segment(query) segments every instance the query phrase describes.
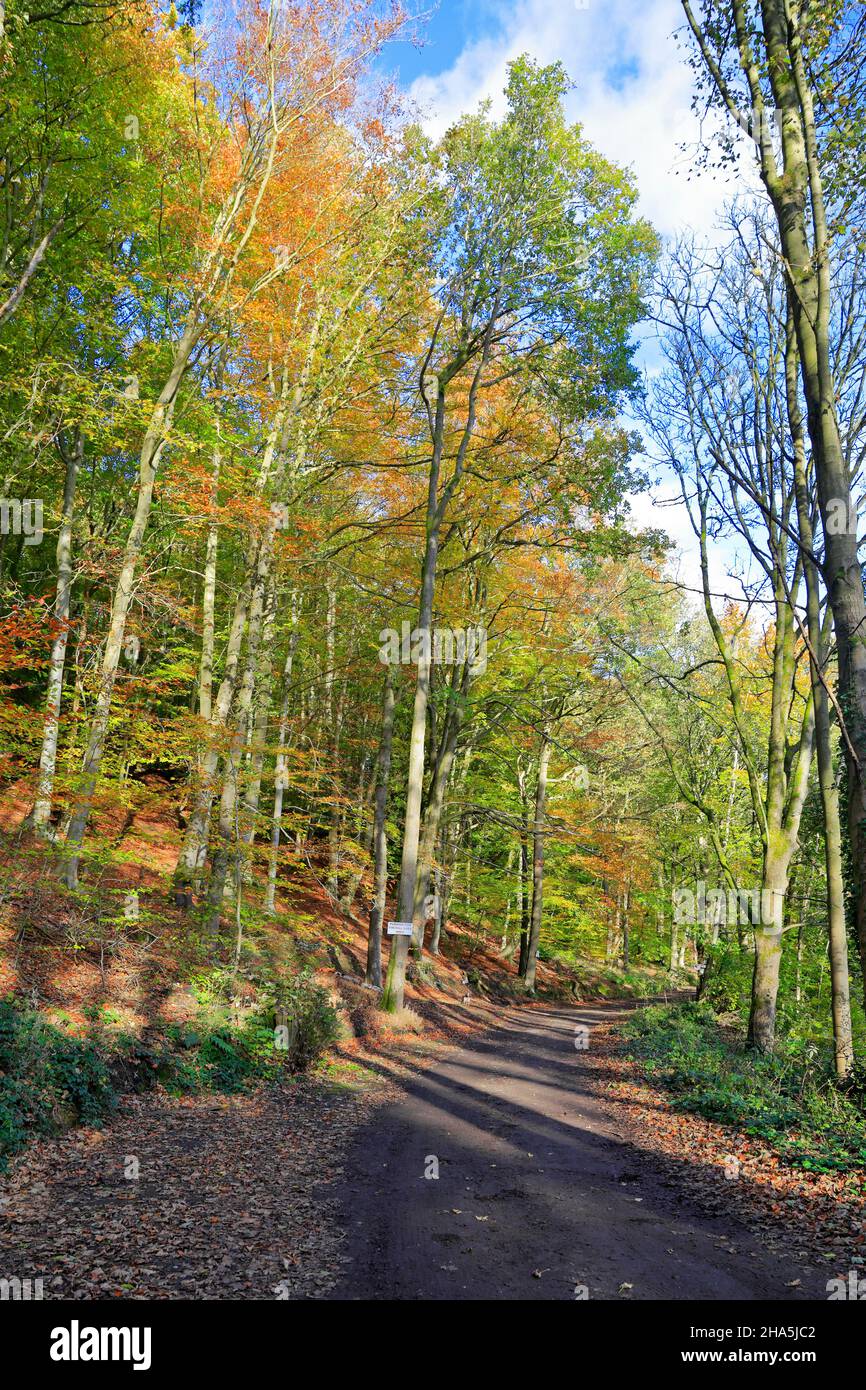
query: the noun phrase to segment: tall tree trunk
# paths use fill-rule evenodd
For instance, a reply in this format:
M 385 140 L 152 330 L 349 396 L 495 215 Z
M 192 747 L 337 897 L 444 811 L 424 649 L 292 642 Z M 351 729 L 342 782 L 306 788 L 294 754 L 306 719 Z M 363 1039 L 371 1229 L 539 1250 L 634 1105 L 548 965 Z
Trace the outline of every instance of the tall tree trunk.
M 239 821 L 241 839 L 243 846 L 243 868 L 245 881 L 250 881 L 252 874 L 252 855 L 254 846 L 271 707 L 272 669 L 270 658 L 275 612 L 276 595 L 272 594 L 268 603 L 262 629 L 262 648 L 254 690 L 254 700 L 249 712 L 247 767 Z
M 251 607 L 246 664 L 236 703 L 233 733 L 225 761 L 219 814 L 217 846 L 213 855 L 208 893 L 208 930 L 214 935 L 218 934 L 230 863 L 234 860 L 236 875 L 240 870 L 241 853 L 238 792 L 246 737 L 259 665 L 263 619 L 263 605 Z
M 526 968 L 523 978 L 528 992 L 533 992 L 535 987 L 537 960 L 542 918 L 544 863 L 545 817 L 548 772 L 551 749 L 550 730 L 544 729 L 539 753 L 532 839 L 533 850 L 532 859 L 532 879 L 533 891 Z
M 352 818 L 355 838 L 361 850 L 357 864 L 351 867 L 339 898 L 339 907 L 342 914 L 349 917 L 369 860 L 374 840 L 374 816 L 373 803 L 375 791 L 375 767 L 371 768 L 369 756 L 365 755 L 360 772 L 354 811 Z
M 272 564 L 276 522 L 273 516 L 264 533 L 251 539 L 248 550 L 245 580 L 236 598 L 227 646 L 223 674 L 213 707 L 208 741 L 201 756 L 197 793 L 175 874 L 178 897 L 189 901 L 191 887 L 200 872 L 207 849 L 211 809 L 216 792 L 221 743 L 236 696 L 241 669 L 240 658 L 246 628 L 261 622 Z M 276 426 L 267 449 L 275 449 L 277 436 Z M 262 473 L 266 474 L 269 466 L 266 458 Z
M 782 531 L 769 533 L 775 623 L 772 629 L 772 674 L 770 698 L 770 725 L 766 753 L 766 780 L 762 788 L 758 760 L 751 754 L 744 712 L 741 676 L 734 646 L 714 610 L 709 570 L 707 513 L 709 490 L 699 495 L 700 525 L 698 529 L 704 609 L 725 672 L 732 715 L 742 745 L 754 813 L 760 825 L 762 841 L 762 900 L 772 904 L 771 922 L 753 922 L 755 941 L 753 988 L 748 1036 L 750 1045 L 762 1053 L 773 1048 L 782 935 L 781 928 L 791 860 L 798 842 L 800 820 L 808 786 L 815 731 L 814 705 L 810 690 L 794 750 L 789 746 L 789 728 L 796 675 L 795 613 L 803 562 L 798 553 L 790 582 L 786 576 L 787 552 Z M 714 844 L 721 863 L 726 861 L 724 848 L 716 832 Z
M 60 712 L 69 629 L 69 618 L 73 577 L 72 554 L 74 504 L 78 473 L 83 460 L 83 441 L 80 428 L 76 428 L 70 447 L 64 441 L 62 431 L 58 432 L 57 441 L 65 466 L 63 505 L 56 551 L 58 575 L 53 615 L 57 627 L 50 656 L 45 718 L 36 797 L 29 821 L 38 835 L 48 837 L 52 806 L 59 728 Z
M 423 946 L 424 928 L 424 904 L 429 892 L 429 885 L 446 793 L 453 765 L 460 733 L 465 718 L 466 702 L 471 683 L 470 664 L 468 658 L 462 669 L 455 699 L 454 684 L 449 693 L 449 703 L 444 719 L 423 818 L 423 827 L 420 839 L 413 911 L 413 944 L 419 954 Z
M 338 794 L 337 775 L 340 714 L 334 710 L 336 631 L 336 588 L 329 580 L 327 584 L 325 695 L 323 709 L 325 727 L 323 733 L 330 755 L 329 775 L 332 781 L 332 791 L 329 818 L 328 841 L 328 859 L 329 865 L 327 886 L 332 902 L 337 902 L 339 891 L 340 827 L 342 814 L 341 799 Z
M 464 817 L 462 813 L 453 816 L 444 831 L 443 863 L 439 876 L 439 899 L 436 926 L 430 952 L 438 955 L 441 945 L 441 937 L 447 935 L 450 906 L 453 894 L 455 868 L 460 846 Z M 460 771 L 456 783 L 456 796 L 462 796 L 472 755 L 471 745 L 464 750 Z
M 751 1004 L 747 1037 L 748 1045 L 761 1053 L 771 1052 L 774 1047 L 777 999 L 782 948 L 782 909 L 788 888 L 788 864 L 784 861 L 768 855 L 765 860 L 762 885 L 762 903 L 772 904 L 772 911 L 778 915 L 778 922 L 765 923 L 761 920 L 753 924 L 755 947 Z
M 381 946 L 387 887 L 387 845 L 386 816 L 396 700 L 393 667 L 389 664 L 386 670 L 383 700 L 382 723 L 376 781 L 373 840 L 374 846 L 374 875 L 372 901 L 369 921 L 366 972 L 365 978 L 370 985 L 382 987 Z
M 618 882 L 617 886 L 614 916 L 609 921 L 606 949 L 606 963 L 613 966 L 620 948 L 622 911 L 622 885 Z
M 202 610 L 202 646 L 199 671 L 199 712 L 202 719 L 210 721 L 212 712 L 213 664 L 214 660 L 216 573 L 218 542 L 218 526 L 216 518 L 211 518 L 208 527 L 205 556 Z M 216 506 L 221 459 L 220 451 L 215 449 L 213 457 L 212 484 L 212 504 Z
M 500 949 L 500 953 L 507 959 L 513 955 L 513 944 L 510 939 L 510 930 L 512 907 L 514 896 L 511 891 L 511 881 L 515 858 L 515 848 L 513 844 L 508 848 L 505 870 L 505 880 L 508 887 L 505 915 Z
M 175 873 L 176 898 L 186 906 L 191 906 L 191 890 L 200 873 L 207 849 L 211 809 L 216 790 L 220 755 L 220 740 L 225 729 L 234 700 L 241 672 L 240 659 L 247 622 L 261 612 L 268 565 L 261 545 L 257 554 L 257 568 L 254 574 L 248 574 L 243 587 L 237 596 L 227 646 L 223 674 L 213 707 L 208 740 L 200 759 L 200 771 L 195 799 Z
M 518 962 L 518 976 L 524 979 L 528 962 L 530 906 L 529 843 L 531 833 L 530 810 L 528 803 L 525 799 L 525 791 L 521 788 L 522 806 L 522 819 L 520 835 L 519 860 L 520 888 L 520 940 Z
M 630 961 L 630 916 L 631 894 L 631 881 L 627 879 L 624 892 L 623 905 L 622 932 L 622 968 L 624 972 L 628 972 Z
M 432 883 L 435 896 L 434 923 L 430 945 L 430 953 L 433 957 L 440 955 L 441 940 L 444 912 L 444 890 L 442 864 L 433 873 Z M 443 838 L 441 849 L 444 857 L 445 843 Z
M 850 1070 L 854 1060 L 847 934 L 844 899 L 842 843 L 839 802 L 833 763 L 828 692 L 825 685 L 826 643 L 820 616 L 820 592 L 817 568 L 807 553 L 804 563 L 807 598 L 807 626 L 810 649 L 810 666 L 815 714 L 818 776 L 823 813 L 828 925 L 835 1069 L 837 1076 L 843 1079 Z M 797 357 L 791 315 L 789 310 L 786 361 L 786 383 L 789 424 L 794 447 L 796 500 L 800 538 L 807 550 L 813 550 L 814 538 L 807 475 L 806 453 L 797 388 Z
M 847 934 L 844 903 L 842 843 L 838 793 L 835 782 L 826 694 L 822 689 L 819 700 L 823 707 L 818 716 L 817 738 L 818 770 L 824 816 L 824 831 L 830 968 L 831 976 L 835 1072 L 842 1079 L 849 1073 L 854 1061 Z
M 475 428 L 479 391 L 492 348 L 494 330 L 498 322 L 503 288 L 501 283 L 495 288 L 490 314 L 481 342 L 459 352 L 437 379 L 435 409 L 430 411 L 432 452 L 428 480 L 425 523 L 426 528 L 417 629 L 420 641 L 416 688 L 410 736 L 404 828 L 398 896 L 398 920 L 412 922 L 421 822 L 427 713 L 430 686 L 434 593 L 442 523 L 464 475 L 467 453 Z M 450 478 L 440 491 L 440 478 L 446 439 L 446 387 L 451 378 L 464 368 L 475 352 L 479 354 L 469 390 L 465 419 Z M 388 1012 L 402 1009 L 409 938 L 401 935 L 393 939 L 382 1005 Z
M 835 306 L 832 287 L 832 230 L 828 224 L 814 102 L 806 60 L 800 10 L 786 0 L 759 0 L 760 29 L 756 29 L 744 0 L 730 0 L 740 66 L 748 84 L 753 111 L 763 130 L 757 143 L 761 173 L 776 219 L 788 288 L 788 302 L 794 324 L 825 545 L 823 575 L 833 615 L 838 659 L 840 703 L 844 717 L 848 823 L 855 925 L 866 988 L 866 642 L 866 605 L 855 526 L 838 523 L 840 511 L 847 517 L 856 514 L 836 409 L 838 385 L 834 375 L 831 322 Z M 736 115 L 738 105 L 688 0 L 682 2 L 708 71 L 728 109 Z M 763 120 L 769 101 L 762 85 L 764 72 L 770 85 L 771 104 L 780 114 L 782 165 L 780 169 L 768 121 Z M 755 52 L 762 39 L 764 54 Z
M 176 349 L 174 363 L 151 414 L 140 452 L 138 490 L 135 511 L 113 600 L 101 667 L 99 688 L 91 721 L 76 804 L 67 829 L 63 876 L 68 888 L 77 888 L 81 850 L 101 767 L 115 681 L 123 645 L 127 617 L 133 594 L 135 576 L 151 509 L 156 470 L 170 430 L 178 391 L 201 332 L 192 312 Z
M 176 902 L 191 907 L 193 886 L 200 874 L 207 848 L 211 810 L 217 786 L 221 744 L 235 697 L 240 673 L 240 656 L 247 625 L 256 614 L 260 618 L 269 582 L 277 524 L 277 517 L 272 513 L 265 530 L 251 535 L 247 548 L 244 581 L 236 596 L 227 646 L 222 678 L 212 710 L 208 740 L 199 760 L 198 781 L 194 803 L 175 873 Z M 277 488 L 285 481 L 287 432 L 293 408 L 297 405 L 297 387 L 290 398 L 287 367 L 284 363 L 277 404 L 256 480 L 256 494 L 263 500 L 269 486 Z M 301 465 L 303 453 L 299 450 L 294 467 L 295 472 Z
M 415 695 L 413 706 L 409 748 L 406 803 L 397 909 L 397 921 L 412 922 L 413 914 L 421 820 L 427 710 L 429 690 L 433 603 L 439 540 L 439 522 L 435 520 L 433 526 L 429 528 L 422 567 L 421 597 L 417 630 L 420 638 Z M 387 976 L 381 1007 L 388 1011 L 399 1011 L 403 1005 L 406 964 L 410 938 L 400 935 L 392 939 Z
M 676 912 L 672 913 L 671 932 L 670 961 L 669 972 L 673 977 L 678 967 L 678 925 L 676 917 Z
M 282 814 L 288 766 L 285 752 L 287 735 L 291 692 L 293 663 L 299 636 L 299 611 L 297 596 L 293 593 L 291 602 L 292 624 L 283 672 L 283 690 L 278 729 L 274 782 L 274 800 L 270 847 L 268 863 L 268 880 L 266 892 L 266 911 L 272 915 L 275 911 L 275 900 Z

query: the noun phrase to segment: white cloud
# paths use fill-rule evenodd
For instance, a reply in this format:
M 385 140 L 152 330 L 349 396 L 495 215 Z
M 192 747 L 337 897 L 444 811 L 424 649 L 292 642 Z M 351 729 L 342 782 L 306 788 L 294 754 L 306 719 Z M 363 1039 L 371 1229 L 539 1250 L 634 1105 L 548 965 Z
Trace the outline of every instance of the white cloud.
M 637 171 L 642 211 L 662 235 L 670 235 L 687 225 L 710 233 L 724 201 L 735 188 L 691 167 L 679 145 L 696 143 L 701 128 L 691 111 L 691 75 L 672 34 L 683 24 L 680 0 L 590 0 L 585 10 L 570 0 L 522 0 L 499 10 L 500 32 L 467 46 L 451 67 L 439 74 L 417 78 L 410 93 L 421 109 L 432 134 L 438 135 L 463 112 L 473 110 L 482 99 L 490 98 L 496 115 L 502 113 L 507 64 L 524 52 L 545 64 L 560 59 L 576 86 L 568 101 L 569 115 L 581 123 L 590 142 L 616 163 L 632 166 Z

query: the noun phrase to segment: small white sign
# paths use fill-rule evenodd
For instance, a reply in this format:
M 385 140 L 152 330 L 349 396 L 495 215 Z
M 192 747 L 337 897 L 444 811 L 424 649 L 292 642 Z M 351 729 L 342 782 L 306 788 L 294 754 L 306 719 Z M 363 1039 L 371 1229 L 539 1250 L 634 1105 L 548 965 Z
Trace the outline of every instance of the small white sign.
M 387 923 L 387 935 L 392 936 L 404 935 L 407 936 L 412 936 L 413 927 L 411 922 L 405 922 L 393 921 Z

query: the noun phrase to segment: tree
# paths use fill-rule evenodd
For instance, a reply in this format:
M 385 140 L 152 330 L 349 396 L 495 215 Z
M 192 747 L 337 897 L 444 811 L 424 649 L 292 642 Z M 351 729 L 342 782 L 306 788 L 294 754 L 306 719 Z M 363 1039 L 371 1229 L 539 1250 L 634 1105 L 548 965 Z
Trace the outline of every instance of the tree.
M 384 34 L 360 12 L 338 6 L 321 25 L 313 15 L 268 11 L 265 17 L 251 12 L 242 41 L 214 77 L 214 90 L 222 92 L 226 123 L 238 138 L 238 155 L 227 181 L 221 169 L 203 187 L 194 233 L 202 251 L 183 290 L 179 330 L 171 346 L 170 364 L 148 414 L 140 454 L 136 509 L 126 543 L 102 658 L 100 684 L 84 757 L 80 794 L 67 829 L 64 873 L 68 887 L 76 884 L 82 843 L 100 770 L 114 687 L 137 568 L 150 515 L 158 466 L 168 444 L 181 390 L 197 351 L 220 351 L 228 328 L 240 308 L 299 259 L 306 246 L 272 259 L 265 270 L 244 286 L 240 272 L 244 258 L 252 249 L 266 192 L 294 151 L 294 141 L 308 139 L 307 124 L 345 105 L 359 71 Z M 250 597 L 251 614 L 261 605 L 275 523 L 273 519 L 262 537 L 257 585 Z M 276 432 L 269 451 L 272 459 L 285 422 L 278 408 Z M 289 406 L 286 373 L 280 403 L 283 411 Z M 195 93 L 194 117 L 198 115 L 199 96 Z
M 414 908 L 420 832 L 434 596 L 443 529 L 462 484 L 484 394 L 506 380 L 556 399 L 575 428 L 594 414 L 603 415 L 632 383 L 628 331 L 640 311 L 640 292 L 654 240 L 645 224 L 631 221 L 633 194 L 624 176 L 585 147 L 578 129 L 566 126 L 562 106 L 566 83 L 560 65 L 538 70 L 522 59 L 509 67 L 507 116 L 496 126 L 485 111 L 459 122 L 444 138 L 440 152 L 439 221 L 433 230 L 430 259 L 439 286 L 431 298 L 432 323 L 413 375 L 427 429 L 426 493 L 417 628 L 421 643 L 412 720 L 398 907 L 401 920 L 411 920 Z M 390 959 L 384 1007 L 401 1008 L 407 943 L 398 937 Z
M 856 927 L 862 962 L 866 960 L 866 650 L 860 638 L 866 624 L 866 600 L 857 549 L 856 526 L 837 520 L 853 516 L 850 470 L 839 429 L 837 368 L 833 358 L 831 326 L 838 300 L 834 285 L 834 265 L 848 220 L 862 214 L 863 179 L 856 152 L 863 115 L 861 81 L 866 22 L 851 5 L 832 1 L 806 5 L 799 0 L 712 0 L 700 7 L 683 0 L 685 15 L 697 49 L 697 67 L 708 90 L 736 122 L 750 130 L 762 180 L 776 220 L 791 317 L 794 326 L 824 541 L 822 573 L 832 609 L 838 655 L 840 704 L 846 724 L 847 807 Z

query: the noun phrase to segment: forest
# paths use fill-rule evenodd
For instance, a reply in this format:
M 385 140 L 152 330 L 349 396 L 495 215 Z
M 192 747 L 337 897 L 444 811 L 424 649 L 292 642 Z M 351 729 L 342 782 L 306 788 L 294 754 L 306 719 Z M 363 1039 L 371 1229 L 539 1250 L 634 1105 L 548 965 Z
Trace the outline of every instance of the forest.
M 714 228 L 657 229 L 641 202 L 642 161 L 608 158 L 584 130 L 569 63 L 517 52 L 496 89 L 447 124 L 432 123 L 393 69 L 446 23 L 394 0 L 244 0 L 223 9 L 194 0 L 10 0 L 0 12 L 0 612 L 0 1163 L 13 1185 L 85 1134 L 128 1124 L 123 1152 L 144 1158 L 142 1106 L 246 1106 L 287 1085 L 314 1129 L 327 1087 L 375 1065 L 393 1067 L 500 1026 L 534 1028 L 588 1002 L 602 1012 L 564 1025 L 593 1061 L 597 1023 L 629 1086 L 653 1086 L 694 1144 L 758 1168 L 786 1175 L 823 1251 L 819 1284 L 858 1265 L 866 1226 L 866 587 L 859 551 L 866 416 L 866 168 L 863 157 L 866 12 L 850 0 L 687 0 L 668 6 L 704 136 L 683 158 L 725 190 Z M 0 1246 L 0 1277 L 62 1276 L 77 1298 L 151 1286 L 139 1273 L 71 1274 L 79 1250 L 45 1271 L 13 1232 Z M 273 1273 L 252 1293 L 204 1281 L 208 1297 L 273 1297 Z M 828 1235 L 840 1201 L 851 1222 Z

